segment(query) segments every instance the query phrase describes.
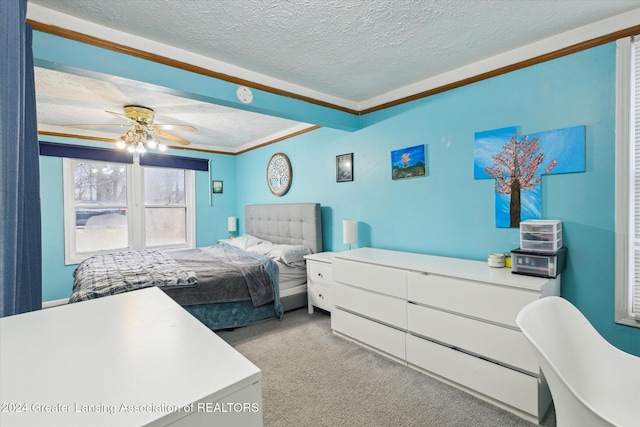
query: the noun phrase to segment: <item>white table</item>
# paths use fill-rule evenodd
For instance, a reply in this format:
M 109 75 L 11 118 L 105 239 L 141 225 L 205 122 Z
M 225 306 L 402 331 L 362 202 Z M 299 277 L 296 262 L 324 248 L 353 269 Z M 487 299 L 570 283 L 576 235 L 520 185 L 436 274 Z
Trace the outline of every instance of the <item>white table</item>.
M 149 288 L 132 292 L 0 319 L 0 426 L 141 426 L 262 425 L 261 372 L 258 368 L 157 288 Z

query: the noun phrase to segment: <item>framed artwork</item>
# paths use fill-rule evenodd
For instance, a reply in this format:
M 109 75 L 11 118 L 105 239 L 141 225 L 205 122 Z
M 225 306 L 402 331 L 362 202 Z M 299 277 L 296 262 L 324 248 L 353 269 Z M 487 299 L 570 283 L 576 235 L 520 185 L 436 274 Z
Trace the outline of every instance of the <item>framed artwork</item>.
M 417 146 L 409 147 L 391 152 L 392 180 L 411 178 L 415 177 L 426 176 L 426 166 L 425 145 L 419 145 Z
M 516 127 L 511 127 L 480 132 L 475 132 L 474 159 L 474 179 L 494 179 L 496 227 L 517 228 L 522 220 L 541 219 L 541 184 L 543 176 L 585 171 L 585 141 L 586 129 L 584 125 L 574 127 L 554 130 L 525 135 L 518 135 Z
M 353 153 L 349 153 L 336 156 L 336 182 L 346 182 L 354 180 L 353 167 Z
M 270 159 L 267 166 L 266 175 L 267 184 L 273 195 L 280 196 L 286 194 L 290 187 L 292 179 L 292 167 L 289 158 L 283 153 L 275 153 Z
M 223 192 L 223 181 L 215 180 L 213 180 L 212 183 L 212 193 L 215 194 L 222 194 Z

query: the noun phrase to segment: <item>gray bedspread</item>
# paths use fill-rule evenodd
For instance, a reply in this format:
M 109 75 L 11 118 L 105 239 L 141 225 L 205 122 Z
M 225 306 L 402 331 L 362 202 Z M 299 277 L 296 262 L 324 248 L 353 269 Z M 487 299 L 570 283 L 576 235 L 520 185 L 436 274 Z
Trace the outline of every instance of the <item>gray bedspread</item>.
M 274 291 L 278 278 L 278 268 L 274 261 L 262 256 L 245 252 L 227 245 L 216 245 L 197 249 L 174 251 L 169 253 L 172 258 L 185 268 L 195 271 L 198 278 L 197 286 L 190 288 L 179 288 L 165 289 L 166 293 L 183 306 L 201 304 L 251 300 L 254 306 L 260 306 L 274 300 Z
M 256 307 L 272 302 L 276 297 L 278 290 L 278 267 L 274 261 L 264 256 L 253 254 L 225 245 L 216 245 L 202 248 L 169 252 L 157 250 L 131 251 L 114 253 L 95 256 L 83 261 L 74 272 L 74 283 L 72 295 L 69 302 L 76 302 L 153 286 L 158 286 L 182 306 L 227 302 L 250 301 Z

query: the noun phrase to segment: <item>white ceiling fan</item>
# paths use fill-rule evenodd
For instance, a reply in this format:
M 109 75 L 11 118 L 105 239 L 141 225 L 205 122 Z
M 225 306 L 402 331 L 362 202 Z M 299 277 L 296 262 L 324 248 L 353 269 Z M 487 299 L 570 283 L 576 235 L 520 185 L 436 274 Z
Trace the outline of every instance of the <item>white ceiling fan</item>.
M 127 124 L 68 124 L 64 126 L 77 127 L 94 127 L 101 126 L 132 127 L 122 135 L 117 144 L 119 148 L 126 149 L 131 152 L 137 152 L 141 153 L 146 152 L 147 147 L 152 149 L 157 148 L 162 151 L 166 150 L 166 146 L 155 139 L 158 138 L 174 142 L 185 146 L 190 144 L 191 142 L 176 135 L 166 132 L 166 130 L 195 131 L 198 129 L 190 125 L 166 124 L 154 124 L 154 118 L 155 114 L 153 109 L 147 107 L 135 105 L 126 105 L 124 108 L 124 114 L 117 113 L 112 111 L 105 111 L 108 113 L 125 120 Z

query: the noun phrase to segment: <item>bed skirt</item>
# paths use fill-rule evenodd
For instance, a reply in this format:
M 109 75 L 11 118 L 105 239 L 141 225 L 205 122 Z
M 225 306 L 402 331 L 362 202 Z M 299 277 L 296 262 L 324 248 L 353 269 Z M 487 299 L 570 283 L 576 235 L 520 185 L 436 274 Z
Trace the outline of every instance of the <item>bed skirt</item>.
M 251 301 L 239 301 L 241 302 L 217 303 L 184 306 L 183 308 L 208 327 L 213 330 L 231 329 L 251 325 L 278 318 L 273 304 L 266 304 L 260 307 L 254 307 Z M 306 306 L 307 302 L 306 285 L 298 287 L 294 292 L 280 298 L 282 305 L 284 311 L 288 311 Z
M 213 330 L 228 329 L 252 325 L 272 319 L 278 318 L 273 304 L 268 304 L 258 307 L 254 307 L 251 301 L 246 301 L 223 303 L 217 303 L 183 306 L 186 310 L 208 327 Z

